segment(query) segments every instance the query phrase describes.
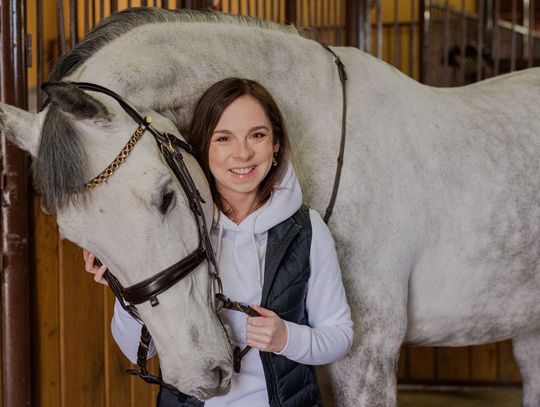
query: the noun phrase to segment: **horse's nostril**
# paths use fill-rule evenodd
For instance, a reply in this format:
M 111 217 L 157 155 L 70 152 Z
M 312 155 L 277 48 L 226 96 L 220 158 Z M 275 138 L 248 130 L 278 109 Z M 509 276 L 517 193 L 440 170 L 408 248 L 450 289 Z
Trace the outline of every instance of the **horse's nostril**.
M 228 381 L 230 380 L 230 376 L 227 372 L 227 369 L 226 369 L 221 366 L 217 366 L 212 369 L 211 368 L 211 372 L 214 376 L 218 385 L 218 387 L 220 387 L 228 385 Z
M 221 367 L 216 367 L 211 370 L 211 372 L 216 376 L 217 380 L 218 386 L 221 386 L 222 381 L 224 376 L 225 376 L 223 370 L 222 371 Z

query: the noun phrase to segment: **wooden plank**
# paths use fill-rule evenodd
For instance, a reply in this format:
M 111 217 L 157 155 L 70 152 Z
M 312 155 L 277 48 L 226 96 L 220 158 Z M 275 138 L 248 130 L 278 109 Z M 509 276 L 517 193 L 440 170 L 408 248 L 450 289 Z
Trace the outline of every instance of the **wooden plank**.
M 471 363 L 471 379 L 474 381 L 497 381 L 497 343 L 470 347 Z
M 40 209 L 39 198 L 34 196 L 34 217 L 35 267 L 31 271 L 33 284 L 32 288 L 31 307 L 34 317 L 32 323 L 32 346 L 34 354 L 32 361 L 33 380 L 32 403 L 37 406 L 60 406 L 60 377 L 59 342 L 60 338 L 59 327 L 58 300 L 58 236 L 57 227 L 54 217 L 45 215 Z
M 518 368 L 513 356 L 511 340 L 507 340 L 498 344 L 499 364 L 499 372 L 498 377 L 500 381 L 507 382 L 521 382 L 521 376 Z
M 397 373 L 398 381 L 400 380 L 407 379 L 407 370 L 408 354 L 409 350 L 406 346 L 402 346 L 400 350 L 400 354 L 398 362 Z
M 436 378 L 439 380 L 447 381 L 460 380 L 470 380 L 470 372 L 469 349 L 465 347 L 453 348 L 455 347 L 441 347 L 435 349 L 436 373 Z
M 111 407 L 129 405 L 125 400 L 130 400 L 131 394 L 131 389 L 130 376 L 126 373 L 126 369 L 130 367 L 129 361 L 122 353 L 114 341 L 111 332 L 110 325 L 114 309 L 114 296 L 111 290 L 107 286 L 103 286 L 104 296 L 104 308 L 103 317 L 105 348 L 105 384 L 106 388 L 105 399 L 105 407 Z
M 96 407 L 103 406 L 104 400 L 104 356 L 103 291 L 90 277 L 83 272 L 84 268 L 82 257 L 82 250 L 70 242 L 64 240 L 61 245 L 60 256 L 60 308 L 62 323 L 61 329 L 62 337 L 61 349 L 62 381 L 62 407 Z
M 408 357 L 409 355 L 407 368 L 409 373 L 409 380 L 423 380 L 421 381 L 432 380 L 435 378 L 435 353 L 434 348 L 422 347 L 415 348 L 409 348 Z
M 156 399 L 151 388 L 155 386 L 147 383 L 145 383 L 142 379 L 133 376 L 130 378 L 131 382 L 131 407 L 146 407 L 155 406 L 156 402 Z M 132 364 L 132 368 L 136 368 L 136 366 Z M 151 372 L 157 372 L 152 369 Z

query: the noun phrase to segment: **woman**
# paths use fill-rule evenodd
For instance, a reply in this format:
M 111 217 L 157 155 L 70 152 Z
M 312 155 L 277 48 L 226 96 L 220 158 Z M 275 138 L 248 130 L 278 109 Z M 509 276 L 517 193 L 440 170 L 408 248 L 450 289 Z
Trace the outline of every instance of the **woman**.
M 318 213 L 302 206 L 302 194 L 290 160 L 290 145 L 282 116 L 270 94 L 256 82 L 238 78 L 228 78 L 213 85 L 202 95 L 196 106 L 190 132 L 190 140 L 200 164 L 208 179 L 217 210 L 211 233 L 219 264 L 225 295 L 237 301 L 252 304 L 261 317 L 248 317 L 238 312 L 223 310 L 221 317 L 232 329 L 234 340 L 242 347 L 247 344 L 254 348 L 244 357 L 240 374 L 234 374 L 229 394 L 206 401 L 204 406 L 315 406 L 322 405 L 312 365 L 328 363 L 340 358 L 348 351 L 352 342 L 352 322 L 344 291 L 332 237 Z M 115 307 L 112 330 L 114 337 L 123 351 L 131 360 L 135 360 L 140 326 L 120 307 Z M 201 405 L 196 401 L 177 398 L 163 388 L 158 398 L 159 407 Z M 86 268 L 99 282 L 106 267 L 93 268 L 93 255 L 85 253 Z

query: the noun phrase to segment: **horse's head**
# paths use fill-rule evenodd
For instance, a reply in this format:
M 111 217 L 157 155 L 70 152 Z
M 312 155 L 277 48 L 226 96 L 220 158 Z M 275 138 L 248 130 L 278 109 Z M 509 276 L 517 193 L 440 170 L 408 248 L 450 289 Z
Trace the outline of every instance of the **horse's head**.
M 56 214 L 61 233 L 69 239 L 95 253 L 126 288 L 156 274 L 190 254 L 199 244 L 198 229 L 186 195 L 168 166 L 163 161 L 154 138 L 149 134 L 143 135 L 126 159 L 107 180 L 88 192 L 83 186 L 107 167 L 119 153 L 138 126 L 111 97 L 83 91 L 68 83 L 55 83 L 46 88 L 50 103 L 43 112 L 35 115 L 7 105 L 0 105 L 0 125 L 11 140 L 33 156 L 36 182 L 46 207 Z M 232 351 L 225 332 L 213 308 L 207 264 L 204 262 L 185 278 L 158 296 L 159 304 L 153 307 L 148 301 L 136 307 L 151 332 L 159 355 L 164 380 L 184 392 L 203 399 L 226 393 L 229 389 L 232 370 Z M 207 182 L 196 160 L 190 154 L 184 154 L 184 160 L 194 181 L 206 203 L 203 208 L 208 226 L 212 217 L 212 201 Z M 171 121 L 152 113 L 154 127 L 173 134 L 177 132 Z

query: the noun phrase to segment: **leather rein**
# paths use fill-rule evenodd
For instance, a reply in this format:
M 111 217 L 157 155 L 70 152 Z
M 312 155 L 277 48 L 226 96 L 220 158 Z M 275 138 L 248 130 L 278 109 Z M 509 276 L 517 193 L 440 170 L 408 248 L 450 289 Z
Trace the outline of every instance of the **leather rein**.
M 232 301 L 224 295 L 218 267 L 207 228 L 201 203 L 205 203 L 193 181 L 182 155 L 182 151 L 189 154 L 193 153 L 192 146 L 172 134 L 159 131 L 152 126 L 150 117 L 143 117 L 123 98 L 109 89 L 96 84 L 84 82 L 71 82 L 79 89 L 105 94 L 118 102 L 123 110 L 139 125 L 129 141 L 109 166 L 85 185 L 85 190 L 91 190 L 107 180 L 125 160 L 138 141 L 147 130 L 152 134 L 164 159 L 176 177 L 188 199 L 191 210 L 198 226 L 199 246 L 186 257 L 151 277 L 128 287 L 123 287 L 117 278 L 107 269 L 103 276 L 123 308 L 142 325 L 137 357 L 138 369 L 128 369 L 127 373 L 141 377 L 145 382 L 165 387 L 175 394 L 182 395 L 175 387 L 163 381 L 161 375 L 157 376 L 148 372 L 147 368 L 148 352 L 151 336 L 146 326 L 139 315 L 136 305 L 149 301 L 153 307 L 159 304 L 158 295 L 162 293 L 184 278 L 206 260 L 211 281 L 212 305 L 214 310 L 218 315 L 222 308 L 234 310 L 253 316 L 260 315 L 248 305 Z M 347 104 L 346 103 L 346 83 L 347 77 L 345 68 L 339 57 L 325 44 L 320 44 L 334 56 L 338 71 L 343 94 L 341 139 L 336 172 L 330 201 L 323 220 L 327 223 L 331 215 L 338 192 L 345 145 Z M 233 349 L 233 368 L 237 374 L 240 370 L 242 357 L 249 351 L 250 345 L 241 350 L 238 346 Z M 102 264 L 96 257 L 95 264 L 98 268 Z

